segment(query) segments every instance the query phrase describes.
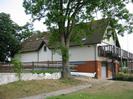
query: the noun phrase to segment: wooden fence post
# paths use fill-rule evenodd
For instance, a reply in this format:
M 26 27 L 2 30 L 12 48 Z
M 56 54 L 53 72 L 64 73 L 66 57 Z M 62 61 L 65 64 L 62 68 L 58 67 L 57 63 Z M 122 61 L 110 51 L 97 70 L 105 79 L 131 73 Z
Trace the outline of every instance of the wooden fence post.
M 34 62 L 32 62 L 32 70 L 34 70 Z
M 0 73 L 2 70 L 2 65 L 0 61 Z
M 49 68 L 49 61 L 47 61 L 48 65 Z

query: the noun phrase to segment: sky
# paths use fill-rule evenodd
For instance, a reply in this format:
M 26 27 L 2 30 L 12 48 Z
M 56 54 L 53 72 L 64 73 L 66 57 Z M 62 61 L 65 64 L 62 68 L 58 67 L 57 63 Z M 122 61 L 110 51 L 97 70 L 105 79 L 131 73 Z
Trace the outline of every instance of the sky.
M 30 21 L 31 17 L 28 15 L 26 15 L 24 10 L 25 10 L 22 5 L 23 0 L 0 0 L 0 12 L 2 12 L 10 14 L 11 19 L 19 25 L 23 25 L 27 23 L 25 22 L 30 22 L 31 20 Z M 131 34 L 125 35 L 124 37 L 118 36 L 120 43 L 120 44 L 122 48 L 123 49 L 133 53 L 133 33 Z M 47 30 L 45 25 L 42 25 L 44 24 L 40 21 L 36 21 L 35 20 L 34 25 L 35 30 L 45 31 Z M 129 12 L 133 13 L 133 4 L 128 4 L 127 7 L 128 10 L 129 8 Z

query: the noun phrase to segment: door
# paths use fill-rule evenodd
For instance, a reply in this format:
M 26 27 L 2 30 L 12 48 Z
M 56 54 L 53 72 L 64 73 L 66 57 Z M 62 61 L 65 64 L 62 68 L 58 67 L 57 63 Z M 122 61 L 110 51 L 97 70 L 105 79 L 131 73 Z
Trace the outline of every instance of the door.
M 106 79 L 106 64 L 104 64 L 106 63 L 102 64 L 101 73 L 101 77 L 102 79 Z

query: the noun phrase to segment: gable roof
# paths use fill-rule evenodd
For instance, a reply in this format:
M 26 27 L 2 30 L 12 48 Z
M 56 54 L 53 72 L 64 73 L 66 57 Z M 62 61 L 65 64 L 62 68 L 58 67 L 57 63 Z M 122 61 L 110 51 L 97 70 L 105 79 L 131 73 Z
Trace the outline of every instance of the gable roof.
M 91 32 L 88 34 L 86 39 L 82 41 L 82 44 L 85 45 L 97 44 L 101 42 L 103 39 L 104 34 L 106 29 L 108 25 L 108 20 L 104 19 L 100 19 L 102 20 L 95 20 L 91 22 L 87 23 L 86 22 L 87 26 L 92 30 L 88 32 Z M 69 44 L 72 46 L 76 46 L 80 44 L 73 43 Z
M 103 20 L 96 20 L 92 22 L 88 23 L 86 23 L 88 27 L 91 27 L 91 32 L 93 33 L 88 33 L 91 35 L 88 35 L 86 39 L 82 41 L 83 46 L 84 45 L 88 45 L 101 43 L 101 42 L 103 39 L 104 34 L 106 29 L 108 25 L 108 23 L 106 19 L 101 19 Z M 21 44 L 21 51 L 20 51 L 21 53 L 28 52 L 38 51 L 43 45 L 44 44 L 48 45 L 48 38 L 50 33 L 44 32 L 44 33 L 37 35 L 39 34 L 34 34 L 26 40 Z M 76 43 L 72 43 L 71 41 L 70 46 L 78 46 L 81 44 Z
M 21 50 L 20 51 L 22 54 L 23 52 L 33 52 L 33 51 L 38 51 L 43 46 L 43 44 L 47 44 L 48 43 L 48 34 L 45 32 L 40 35 L 37 34 L 34 34 L 23 42 L 22 42 L 22 44 L 21 44 Z M 43 36 L 42 36 L 43 35 Z

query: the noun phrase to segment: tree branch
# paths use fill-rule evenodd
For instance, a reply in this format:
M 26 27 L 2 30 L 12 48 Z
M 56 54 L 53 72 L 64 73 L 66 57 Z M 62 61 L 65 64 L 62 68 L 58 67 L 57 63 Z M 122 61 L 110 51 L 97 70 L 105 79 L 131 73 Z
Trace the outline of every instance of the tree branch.
M 86 2 L 84 2 L 80 0 L 78 0 L 77 4 L 75 8 L 75 10 L 71 16 L 69 20 L 68 18 L 67 31 L 67 39 L 69 40 L 71 36 L 72 32 L 71 34 L 72 30 L 73 26 L 74 28 L 75 22 L 75 17 L 78 12 L 79 12 Z M 71 25 L 70 23 L 71 21 Z

